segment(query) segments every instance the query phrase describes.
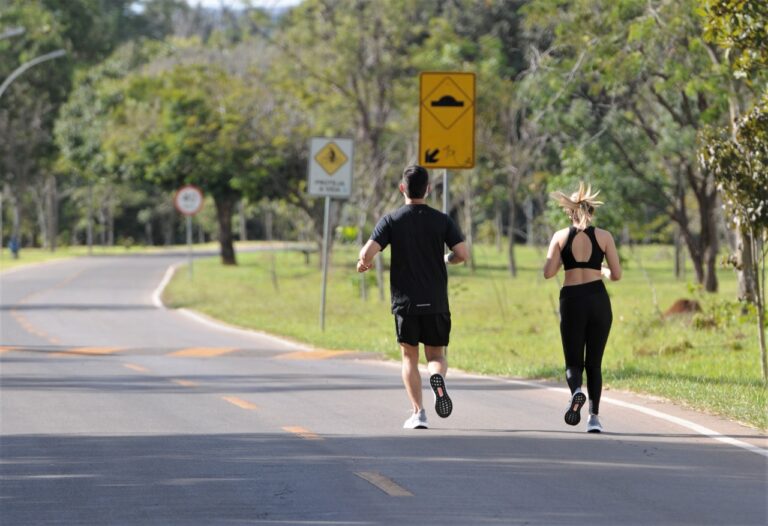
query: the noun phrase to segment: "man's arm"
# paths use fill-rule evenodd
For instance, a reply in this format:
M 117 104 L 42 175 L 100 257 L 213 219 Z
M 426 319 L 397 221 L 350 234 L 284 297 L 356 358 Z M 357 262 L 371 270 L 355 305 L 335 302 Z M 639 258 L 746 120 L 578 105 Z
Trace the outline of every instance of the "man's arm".
M 462 241 L 453 246 L 449 252 L 444 256 L 444 260 L 446 264 L 458 264 L 463 262 L 469 259 L 469 252 L 466 243 Z
M 366 271 L 373 267 L 373 259 L 377 253 L 381 251 L 382 249 L 381 245 L 377 242 L 371 239 L 370 238 L 360 251 L 357 266 L 357 271 L 361 273 Z

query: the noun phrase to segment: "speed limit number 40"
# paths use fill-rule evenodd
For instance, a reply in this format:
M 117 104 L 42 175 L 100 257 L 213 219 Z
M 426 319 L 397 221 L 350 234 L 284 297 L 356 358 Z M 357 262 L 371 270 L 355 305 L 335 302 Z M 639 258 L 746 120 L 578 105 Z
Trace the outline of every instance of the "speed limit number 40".
M 176 192 L 174 200 L 174 204 L 177 210 L 184 215 L 191 216 L 195 215 L 202 209 L 203 203 L 203 193 L 199 187 L 192 185 L 185 185 Z

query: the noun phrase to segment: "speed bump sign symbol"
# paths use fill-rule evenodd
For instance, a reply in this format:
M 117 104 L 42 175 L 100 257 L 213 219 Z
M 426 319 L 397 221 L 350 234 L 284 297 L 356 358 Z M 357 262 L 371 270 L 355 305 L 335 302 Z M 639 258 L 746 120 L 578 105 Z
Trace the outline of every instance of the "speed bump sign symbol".
M 420 77 L 419 162 L 424 166 L 432 168 L 448 168 L 455 169 L 472 168 L 475 162 L 474 145 L 475 99 L 475 73 L 423 72 Z

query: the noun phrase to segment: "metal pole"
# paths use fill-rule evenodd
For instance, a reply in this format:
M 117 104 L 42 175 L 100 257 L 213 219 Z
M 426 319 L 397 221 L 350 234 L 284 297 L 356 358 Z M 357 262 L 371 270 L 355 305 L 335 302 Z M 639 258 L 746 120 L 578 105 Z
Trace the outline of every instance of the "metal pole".
M 10 76 L 0 85 L 0 98 L 8 87 L 14 80 L 28 69 L 42 62 L 64 56 L 67 52 L 64 50 L 56 50 L 56 51 L 40 56 L 25 63 L 12 72 Z
M 192 253 L 193 255 L 192 240 L 192 216 L 187 214 L 186 219 L 186 234 L 188 250 L 188 257 L 189 279 L 193 279 L 193 260 Z
M 449 212 L 449 189 L 448 174 L 447 169 L 443 169 L 443 213 L 448 214 Z
M 323 239 L 322 272 L 321 300 L 320 313 L 320 325 L 321 331 L 324 331 L 325 321 L 326 287 L 327 283 L 328 261 L 329 229 L 330 206 L 331 198 L 328 196 L 325 197 L 324 214 Z
M 0 33 L 0 40 L 23 34 L 25 32 L 25 28 L 21 27 L 17 27 L 6 30 L 2 33 Z

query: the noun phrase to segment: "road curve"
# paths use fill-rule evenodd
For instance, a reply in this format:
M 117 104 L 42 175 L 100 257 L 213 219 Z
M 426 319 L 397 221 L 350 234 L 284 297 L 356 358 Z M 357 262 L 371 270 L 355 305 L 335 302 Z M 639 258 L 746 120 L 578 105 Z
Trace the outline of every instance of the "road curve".
M 765 436 L 750 428 L 645 397 L 608 390 L 601 413 L 607 433 L 592 435 L 561 422 L 567 394 L 554 384 L 452 373 L 447 378 L 455 409 L 444 421 L 428 410 L 431 430 L 401 430 L 408 406 L 396 364 L 375 360 L 364 354 L 312 350 L 266 335 L 223 329 L 153 303 L 152 295 L 169 267 L 184 255 L 80 258 L 0 273 L 0 513 L 3 525 L 76 524 L 206 525 L 211 524 L 428 524 L 765 525 L 768 521 L 768 459 Z

